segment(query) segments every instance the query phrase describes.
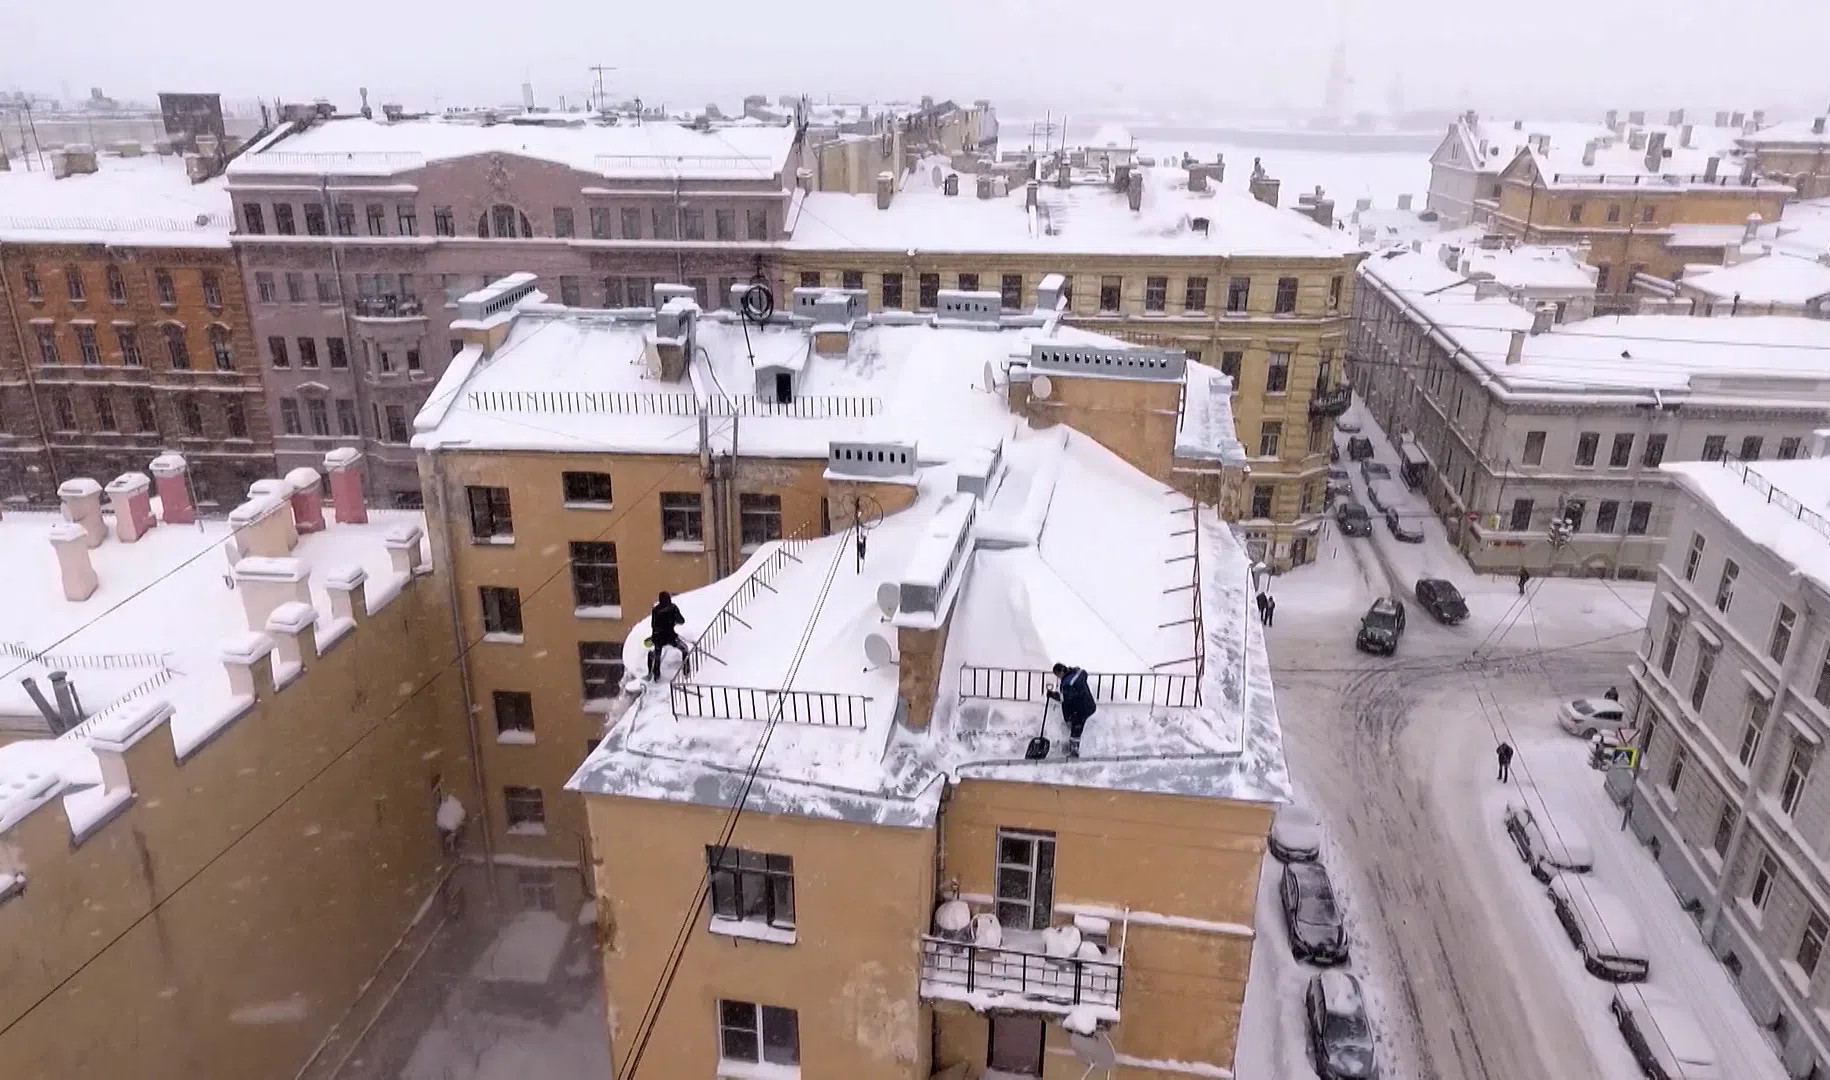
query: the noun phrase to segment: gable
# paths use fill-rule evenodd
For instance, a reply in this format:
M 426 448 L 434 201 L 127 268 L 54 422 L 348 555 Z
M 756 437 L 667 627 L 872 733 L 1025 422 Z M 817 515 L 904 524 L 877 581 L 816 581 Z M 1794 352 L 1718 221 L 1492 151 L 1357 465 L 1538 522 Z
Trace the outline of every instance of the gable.
M 1466 168 L 1470 166 L 1472 148 L 1469 144 L 1463 125 L 1459 121 L 1451 125 L 1443 140 L 1429 158 L 1431 164 Z
M 1543 185 L 1542 175 L 1532 154 L 1529 149 L 1521 149 L 1500 173 L 1501 180 Z

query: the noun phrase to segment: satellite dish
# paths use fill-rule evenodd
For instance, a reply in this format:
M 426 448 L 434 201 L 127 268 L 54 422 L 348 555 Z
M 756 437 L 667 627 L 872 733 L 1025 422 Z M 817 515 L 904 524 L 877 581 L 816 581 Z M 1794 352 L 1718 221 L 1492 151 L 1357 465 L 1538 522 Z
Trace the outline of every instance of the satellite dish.
M 997 386 L 995 374 L 995 368 L 991 362 L 987 361 L 984 366 L 985 385 L 986 391 L 995 391 Z
M 892 646 L 887 636 L 874 632 L 866 635 L 864 642 L 865 657 L 871 666 L 865 670 L 886 666 L 894 661 Z
M 1038 374 L 1031 379 L 1031 393 L 1033 397 L 1044 400 L 1048 399 L 1052 394 L 1052 380 L 1046 375 Z
M 933 185 L 940 186 L 943 181 L 943 171 L 937 163 L 931 170 L 931 180 Z
M 1079 1060 L 1086 1062 L 1093 1068 L 1109 1069 L 1116 1064 L 1116 1051 L 1110 1042 L 1101 1034 L 1086 1035 L 1070 1031 L 1069 1040 L 1072 1051 Z
M 876 603 L 886 618 L 894 616 L 899 608 L 899 588 L 896 583 L 886 581 L 879 584 L 876 593 Z

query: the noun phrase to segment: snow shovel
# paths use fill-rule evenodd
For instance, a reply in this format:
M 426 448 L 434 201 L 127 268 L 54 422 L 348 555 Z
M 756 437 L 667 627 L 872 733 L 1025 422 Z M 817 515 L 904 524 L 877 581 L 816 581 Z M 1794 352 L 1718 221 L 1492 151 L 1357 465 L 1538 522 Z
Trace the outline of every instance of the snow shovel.
M 1025 759 L 1033 761 L 1044 759 L 1048 757 L 1050 750 L 1050 741 L 1043 733 L 1046 729 L 1047 719 L 1052 698 L 1045 698 L 1045 706 L 1041 724 L 1039 725 L 1038 734 L 1030 739 L 1026 748 Z

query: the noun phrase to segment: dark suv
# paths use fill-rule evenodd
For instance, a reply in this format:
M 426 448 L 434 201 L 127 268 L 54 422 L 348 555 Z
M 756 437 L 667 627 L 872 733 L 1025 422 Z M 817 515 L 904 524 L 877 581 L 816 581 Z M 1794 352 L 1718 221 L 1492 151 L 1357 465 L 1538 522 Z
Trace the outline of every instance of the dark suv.
M 1417 602 L 1436 620 L 1446 625 L 1455 625 L 1465 620 L 1469 613 L 1463 597 L 1452 583 L 1442 579 L 1423 578 L 1416 581 L 1415 592 Z
M 1370 537 L 1372 529 L 1370 517 L 1365 507 L 1351 499 L 1345 499 L 1335 507 L 1335 516 L 1343 535 L 1351 537 Z
M 1356 647 L 1363 651 L 1390 655 L 1395 652 L 1396 646 L 1405 628 L 1405 609 L 1401 601 L 1394 597 L 1385 597 L 1374 601 L 1362 618 L 1356 637 Z
M 1374 456 L 1374 448 L 1368 436 L 1352 436 L 1347 443 L 1347 454 L 1350 460 L 1357 461 L 1362 461 L 1370 459 Z

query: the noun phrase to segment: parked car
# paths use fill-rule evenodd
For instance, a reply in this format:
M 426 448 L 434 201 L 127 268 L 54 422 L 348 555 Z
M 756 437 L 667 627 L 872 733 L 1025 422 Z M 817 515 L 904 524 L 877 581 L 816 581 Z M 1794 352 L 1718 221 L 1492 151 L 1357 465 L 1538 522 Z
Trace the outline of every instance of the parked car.
M 1288 803 L 1279 807 L 1275 814 L 1268 840 L 1269 849 L 1276 858 L 1285 863 L 1314 861 L 1318 858 L 1322 835 L 1321 821 L 1314 810 L 1300 803 Z
M 1396 506 L 1386 508 L 1384 515 L 1388 529 L 1397 540 L 1407 543 L 1421 543 L 1425 538 L 1424 533 L 1420 527 L 1407 521 Z
M 1330 483 L 1351 484 L 1350 474 L 1346 468 L 1332 465 L 1327 472 L 1327 478 Z
M 1503 824 L 1521 858 L 1539 881 L 1547 883 L 1558 872 L 1586 873 L 1593 868 L 1592 848 L 1586 836 L 1575 822 L 1567 818 L 1541 824 L 1528 804 L 1523 789 L 1520 796 L 1508 801 L 1503 812 Z
M 1456 587 L 1450 581 L 1434 578 L 1420 578 L 1415 585 L 1415 593 L 1418 603 L 1438 621 L 1446 625 L 1457 625 L 1468 617 L 1466 603 Z
M 1368 499 L 1381 514 L 1402 504 L 1401 493 L 1391 480 L 1373 477 L 1367 480 Z
M 1606 698 L 1581 698 L 1564 702 L 1559 710 L 1558 722 L 1566 732 L 1588 738 L 1602 732 L 1613 733 L 1626 726 L 1625 712 L 1620 702 Z
M 1280 890 L 1285 919 L 1295 957 L 1324 967 L 1346 963 L 1348 951 L 1343 922 L 1327 872 L 1319 861 L 1285 864 Z
M 1586 875 L 1559 873 L 1552 877 L 1547 890 L 1558 918 L 1581 955 L 1586 969 L 1596 977 L 1620 983 L 1645 981 L 1649 972 L 1649 952 L 1638 921 L 1624 902 Z
M 1381 462 L 1368 458 L 1360 461 L 1360 469 L 1362 477 L 1368 484 L 1380 479 L 1388 479 L 1392 476 L 1389 467 Z
M 1308 1038 L 1316 1072 L 1324 1080 L 1376 1080 L 1378 1073 L 1374 1045 L 1361 986 L 1356 977 L 1346 972 L 1331 970 L 1312 976 L 1305 994 Z
M 1357 461 L 1362 461 L 1372 458 L 1374 454 L 1374 449 L 1370 439 L 1366 436 L 1356 435 L 1349 439 L 1347 445 L 1347 453 L 1350 460 Z
M 1351 435 L 1361 431 L 1363 427 L 1360 423 L 1345 416 L 1335 418 L 1334 426 L 1337 431 Z
M 1623 986 L 1616 989 L 1610 1008 L 1620 1030 L 1643 1074 L 1651 1080 L 1717 1080 L 1723 1075 L 1717 1063 L 1715 1048 L 1689 1009 L 1675 998 L 1661 990 L 1647 986 Z
M 1404 631 L 1406 618 L 1404 605 L 1397 597 L 1383 597 L 1374 601 L 1362 618 L 1356 636 L 1356 646 L 1359 650 L 1389 655 L 1393 654 L 1399 639 Z
M 1364 537 L 1371 535 L 1371 524 L 1370 517 L 1364 507 L 1350 498 L 1338 504 L 1335 509 L 1335 516 L 1343 534 L 1350 537 Z

